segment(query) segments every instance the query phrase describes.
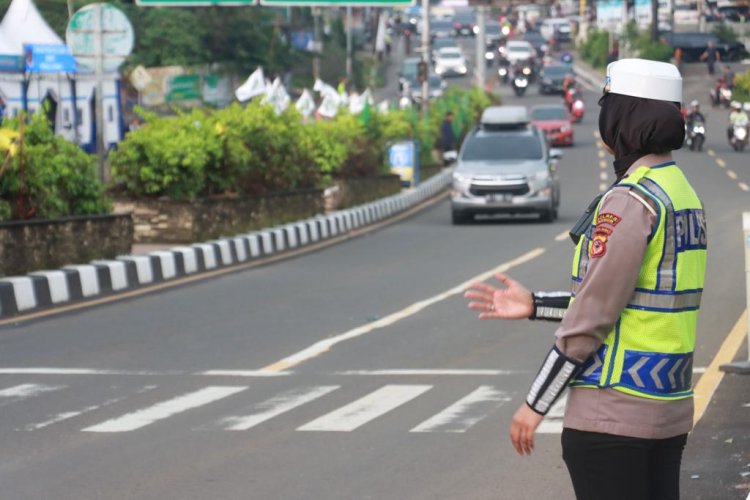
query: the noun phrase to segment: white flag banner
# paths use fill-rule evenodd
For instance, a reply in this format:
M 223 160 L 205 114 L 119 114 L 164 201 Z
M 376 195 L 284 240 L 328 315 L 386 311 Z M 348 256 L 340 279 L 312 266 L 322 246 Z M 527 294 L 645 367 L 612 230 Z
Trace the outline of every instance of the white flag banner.
M 242 103 L 266 92 L 266 81 L 264 77 L 262 68 L 258 67 L 248 78 L 245 83 L 235 90 L 235 97 Z
M 374 106 L 375 105 L 375 101 L 372 92 L 368 86 L 361 96 L 363 100 L 363 103 L 366 102 L 370 104 L 370 106 Z
M 329 94 L 324 97 L 322 102 L 318 109 L 318 114 L 325 118 L 332 118 L 336 116 L 338 112 L 339 106 L 339 100 L 336 94 Z
M 331 95 L 337 98 L 337 103 L 339 95 L 335 88 L 319 79 L 314 82 L 313 90 L 320 93 L 322 97 L 327 97 L 325 96 Z
M 307 118 L 314 112 L 315 108 L 315 102 L 309 90 L 305 89 L 300 97 L 297 101 L 295 105 L 296 109 L 306 118 Z
M 277 114 L 280 114 L 290 106 L 291 99 L 280 79 L 278 76 L 267 89 L 262 101 L 262 103 L 273 106 Z
M 349 109 L 350 113 L 356 115 L 360 113 L 364 110 L 365 104 L 365 98 L 364 94 L 360 95 L 356 93 L 354 93 L 349 96 Z
M 377 30 L 376 34 L 375 45 L 375 51 L 381 53 L 385 51 L 385 39 L 387 26 L 388 16 L 387 12 L 381 12 L 379 17 Z
M 386 114 L 390 111 L 390 104 L 388 100 L 384 100 L 377 105 L 377 110 L 379 113 Z

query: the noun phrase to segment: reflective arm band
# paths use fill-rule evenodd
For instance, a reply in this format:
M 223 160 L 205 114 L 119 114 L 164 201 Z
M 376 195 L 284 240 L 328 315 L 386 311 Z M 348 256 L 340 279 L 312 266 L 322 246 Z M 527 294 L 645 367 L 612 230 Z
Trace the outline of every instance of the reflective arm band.
M 568 383 L 582 367 L 583 363 L 578 363 L 564 355 L 555 345 L 548 355 L 542 367 L 537 375 L 527 396 L 526 401 L 530 408 L 541 415 L 545 415 L 566 387 Z
M 533 306 L 533 311 L 529 319 L 538 319 L 557 322 L 561 321 L 570 304 L 571 294 L 568 292 L 532 292 Z

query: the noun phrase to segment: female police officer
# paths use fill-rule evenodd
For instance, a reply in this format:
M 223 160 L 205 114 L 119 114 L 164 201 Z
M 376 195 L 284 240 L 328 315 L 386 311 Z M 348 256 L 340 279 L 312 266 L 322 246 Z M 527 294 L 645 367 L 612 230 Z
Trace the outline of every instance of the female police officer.
M 607 86 L 600 102 L 599 132 L 606 149 L 613 155 L 617 181 L 602 197 L 596 198 L 570 235 L 577 241 L 572 270 L 572 293 L 534 294 L 503 274 L 496 275 L 504 287 L 498 288 L 482 283 L 472 284 L 466 295 L 482 319 L 536 319 L 561 320 L 554 343 L 530 389 L 526 400 L 513 417 L 510 434 L 513 445 L 520 455 L 531 453 L 534 433 L 545 414 L 566 386 L 570 386 L 562 437 L 563 454 L 578 500 L 675 500 L 679 498 L 679 471 L 683 448 L 692 425 L 693 409 L 691 377 L 697 315 L 704 279 L 706 256 L 706 226 L 702 203 L 669 153 L 682 146 L 685 125 L 680 113 L 682 82 L 678 69 L 670 64 L 626 58 L 607 67 Z

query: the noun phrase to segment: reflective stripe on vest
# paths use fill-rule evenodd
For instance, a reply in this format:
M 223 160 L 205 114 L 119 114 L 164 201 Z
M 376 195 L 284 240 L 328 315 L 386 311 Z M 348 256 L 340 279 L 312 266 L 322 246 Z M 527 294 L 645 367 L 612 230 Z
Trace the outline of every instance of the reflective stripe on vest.
M 657 209 L 656 223 L 648 240 L 634 292 L 598 351 L 588 359 L 571 385 L 585 387 L 607 387 L 636 396 L 666 400 L 690 397 L 695 333 L 705 275 L 706 223 L 702 204 L 678 167 L 671 163 L 648 168 L 640 166 L 617 186 L 627 186 L 652 200 Z M 579 242 L 573 264 L 573 301 L 579 292 L 591 261 L 589 255 L 595 223 L 591 224 Z M 595 222 L 601 208 L 601 202 L 595 211 Z

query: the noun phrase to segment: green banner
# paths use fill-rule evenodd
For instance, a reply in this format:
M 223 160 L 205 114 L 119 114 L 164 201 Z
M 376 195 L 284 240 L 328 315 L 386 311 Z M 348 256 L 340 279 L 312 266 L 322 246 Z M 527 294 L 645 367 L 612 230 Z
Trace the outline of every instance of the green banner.
M 201 75 L 179 75 L 172 78 L 169 82 L 169 91 L 165 97 L 165 101 L 170 102 L 202 100 Z
M 299 6 L 350 6 L 357 7 L 380 6 L 408 6 L 415 5 L 415 0 L 260 0 L 261 5 L 270 7 Z
M 214 6 L 244 6 L 257 5 L 258 1 L 256 0 L 136 0 L 136 4 L 139 6 L 150 7 L 162 7 L 166 6 L 179 7 L 191 7 Z

